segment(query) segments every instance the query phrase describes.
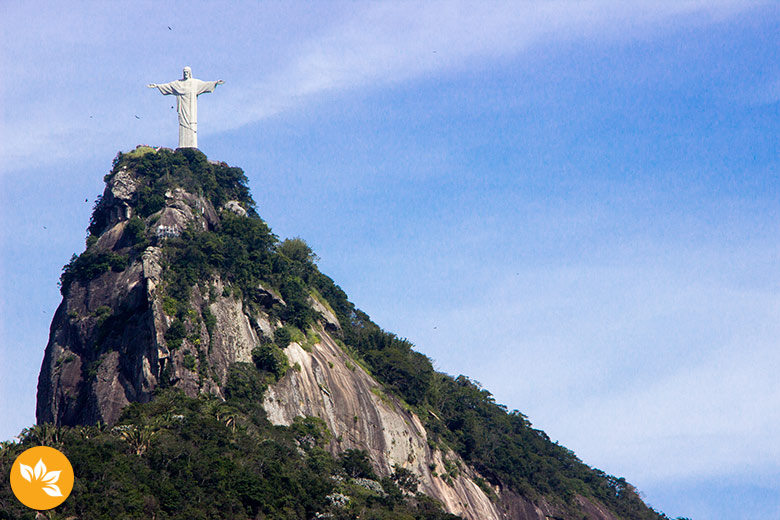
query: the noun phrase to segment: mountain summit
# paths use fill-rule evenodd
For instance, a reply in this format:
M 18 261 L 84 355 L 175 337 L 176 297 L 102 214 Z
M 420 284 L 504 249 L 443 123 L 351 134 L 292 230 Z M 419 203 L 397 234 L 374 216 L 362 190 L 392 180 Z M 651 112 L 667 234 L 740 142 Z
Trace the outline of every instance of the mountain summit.
M 230 518 L 442 518 L 453 514 L 472 520 L 511 519 L 666 519 L 644 504 L 631 484 L 584 465 L 574 454 L 534 428 L 525 416 L 495 403 L 490 393 L 465 376 L 453 377 L 435 372 L 429 359 L 414 350 L 409 342 L 383 330 L 348 300 L 344 292 L 316 267 L 316 256 L 301 238 L 280 241 L 258 215 L 243 170 L 209 160 L 195 148 L 172 150 L 140 147 L 117 157 L 91 217 L 85 251 L 65 265 L 60 281 L 63 299 L 53 319 L 38 384 L 37 420 L 65 428 L 96 424 L 109 443 L 112 431 L 129 443 L 136 461 L 157 454 L 160 430 L 186 443 L 191 438 L 181 423 L 194 417 L 218 430 L 226 458 L 241 437 L 254 450 L 276 434 L 295 446 L 289 464 L 313 465 L 324 476 L 311 485 L 310 502 L 271 511 L 267 503 L 239 490 L 230 495 L 238 506 Z M 165 509 L 159 490 L 148 489 L 148 509 L 163 518 L 185 518 Z M 233 489 L 232 484 L 219 480 L 218 489 Z M 279 488 L 275 500 L 288 491 Z

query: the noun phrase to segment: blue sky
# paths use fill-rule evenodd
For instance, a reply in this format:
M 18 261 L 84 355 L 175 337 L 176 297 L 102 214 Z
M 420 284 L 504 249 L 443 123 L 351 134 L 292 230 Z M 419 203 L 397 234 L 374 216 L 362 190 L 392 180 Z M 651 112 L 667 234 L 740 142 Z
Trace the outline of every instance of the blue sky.
M 72 253 L 81 252 L 91 208 L 115 154 L 142 144 L 176 147 L 177 127 L 171 100 L 144 86 L 178 79 L 185 64 L 201 79 L 227 81 L 199 102 L 200 148 L 211 158 L 244 168 L 261 214 L 279 236 L 303 236 L 321 257 L 319 265 L 381 326 L 411 340 L 446 373 L 469 375 L 593 466 L 628 478 L 653 506 L 671 515 L 703 519 L 780 518 L 780 381 L 780 191 L 778 141 L 780 134 L 780 8 L 774 1 L 549 1 L 502 3 L 274 3 L 158 2 L 68 3 L 4 2 L 0 8 L 1 71 L 0 193 L 0 438 L 9 439 L 34 422 L 35 386 L 51 319 L 61 298 L 55 282 Z

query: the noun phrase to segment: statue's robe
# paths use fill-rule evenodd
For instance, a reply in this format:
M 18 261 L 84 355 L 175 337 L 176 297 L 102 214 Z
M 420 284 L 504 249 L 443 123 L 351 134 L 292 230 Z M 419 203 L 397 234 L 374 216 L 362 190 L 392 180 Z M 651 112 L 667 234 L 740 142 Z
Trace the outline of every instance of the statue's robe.
M 179 122 L 179 148 L 197 148 L 197 95 L 213 92 L 217 85 L 217 81 L 204 81 L 194 78 L 177 80 L 169 83 L 156 85 L 157 89 L 164 95 L 175 95 L 177 99 L 177 107 Z

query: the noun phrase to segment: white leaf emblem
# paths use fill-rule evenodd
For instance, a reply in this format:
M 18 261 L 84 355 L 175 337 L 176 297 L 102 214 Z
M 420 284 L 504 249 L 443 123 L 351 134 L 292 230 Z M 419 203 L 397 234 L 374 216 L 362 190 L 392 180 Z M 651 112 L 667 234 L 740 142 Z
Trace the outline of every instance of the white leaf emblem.
M 20 463 L 20 470 L 22 478 L 23 478 L 29 482 L 31 482 L 33 477 L 33 469 L 29 466 Z
M 29 482 L 38 481 L 43 484 L 42 489 L 48 495 L 54 497 L 59 497 L 63 496 L 60 488 L 56 484 L 60 478 L 61 470 L 49 472 L 41 458 L 34 468 L 20 463 L 20 472 L 22 477 Z
M 50 496 L 57 497 L 63 496 L 59 488 L 56 484 L 49 484 L 43 487 L 43 491 Z
M 53 471 L 46 473 L 41 480 L 49 484 L 53 484 L 57 482 L 59 478 L 61 471 Z
M 41 479 L 42 476 L 46 474 L 47 470 L 46 466 L 45 465 L 42 460 L 43 459 L 39 459 L 38 463 L 35 465 L 34 472 L 34 478 L 37 480 Z

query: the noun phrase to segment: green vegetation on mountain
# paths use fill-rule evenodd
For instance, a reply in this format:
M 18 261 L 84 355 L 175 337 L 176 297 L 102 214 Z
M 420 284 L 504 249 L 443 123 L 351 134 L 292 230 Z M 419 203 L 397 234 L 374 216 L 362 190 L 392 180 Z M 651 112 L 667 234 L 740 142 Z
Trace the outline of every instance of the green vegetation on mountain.
M 342 328 L 332 332 L 346 353 L 423 419 L 432 445 L 451 449 L 485 478 L 477 481 L 488 496 L 496 496 L 489 484 L 512 490 L 532 500 L 545 499 L 575 516 L 577 496 L 594 499 L 624 519 L 656 519 L 665 517 L 646 506 L 630 483 L 586 466 L 569 450 L 553 442 L 522 414 L 497 404 L 490 393 L 465 376 L 452 377 L 435 371 L 430 359 L 415 350 L 410 342 L 382 329 L 350 302 L 342 289 L 316 267 L 317 256 L 301 238 L 280 241 L 257 213 L 242 170 L 210 162 L 194 148 L 174 151 L 149 149 L 119 155 L 107 180 L 123 168 L 134 170 L 140 182 L 133 203 L 135 214 L 125 226 L 127 257 L 88 249 L 65 266 L 60 284 L 64 295 L 74 281 L 85 282 L 109 270 L 120 270 L 152 242 L 162 250 L 164 311 L 173 318 L 164 338 L 173 351 L 203 322 L 210 331 L 217 323 L 206 306 L 200 315 L 189 308 L 194 286 L 203 294 L 215 290 L 208 283 L 217 276 L 225 283 L 224 291 L 252 310 L 269 291 L 280 297 L 264 305 L 264 312 L 284 325 L 252 351 L 253 364 L 235 364 L 224 387 L 229 400 L 223 404 L 211 398 L 191 399 L 167 391 L 148 404 L 128 406 L 117 429 L 103 430 L 87 427 L 62 430 L 60 445 L 85 477 L 78 480 L 80 497 L 64 510 L 91 518 L 201 518 L 309 518 L 316 512 L 329 511 L 337 518 L 448 518 L 428 499 L 414 493 L 413 478 L 397 468 L 393 478 L 382 480 L 383 493 L 355 487 L 350 478 L 376 479 L 360 452 L 347 452 L 337 461 L 321 448 L 327 432 L 305 420 L 286 429 L 269 425 L 259 404 L 267 385 L 280 378 L 291 368 L 283 350 L 295 337 L 306 338 L 320 318 L 309 301 L 315 297 L 336 315 Z M 245 217 L 223 208 L 217 225 L 207 228 L 190 226 L 179 235 L 158 240 L 147 229 L 165 202 L 165 193 L 179 187 L 207 199 L 218 209 L 236 200 L 247 213 Z M 100 235 L 108 227 L 110 207 L 98 199 L 89 227 L 90 238 Z M 37 440 L 29 433 L 20 446 L 7 447 L 0 462 L 7 475 L 10 455 Z M 449 462 L 435 471 L 449 482 L 461 469 Z M 195 370 L 198 360 L 192 355 L 184 360 Z M 351 497 L 337 508 L 338 496 Z
M 64 266 L 60 279 L 60 285 L 63 295 L 74 280 L 82 282 L 88 281 L 109 270 L 118 271 L 124 270 L 128 260 L 127 256 L 111 252 L 94 252 L 88 250 L 78 256 L 74 254 L 68 264 Z
M 7 483 L 12 463 L 23 450 L 36 445 L 48 445 L 63 451 L 72 463 L 77 478 L 71 495 L 53 514 L 52 519 L 77 518 L 95 520 L 167 520 L 255 519 L 259 518 L 309 520 L 319 513 L 334 519 L 368 518 L 394 520 L 416 519 L 435 520 L 455 519 L 427 497 L 410 492 L 409 476 L 403 470 L 381 480 L 371 472 L 364 452 L 351 451 L 336 459 L 322 447 L 329 437 L 321 420 L 310 418 L 298 420 L 289 427 L 272 426 L 265 418 L 258 400 L 258 389 L 245 381 L 232 381 L 237 392 L 224 401 L 211 397 L 189 398 L 172 389 L 162 391 L 151 403 L 127 406 L 118 424 L 108 429 L 105 425 L 73 427 L 35 426 L 22 432 L 21 442 L 0 444 L 0 477 Z M 18 502 L 7 485 L 0 487 L 0 520 L 33 520 L 36 513 Z M 355 477 L 368 477 L 371 488 Z

